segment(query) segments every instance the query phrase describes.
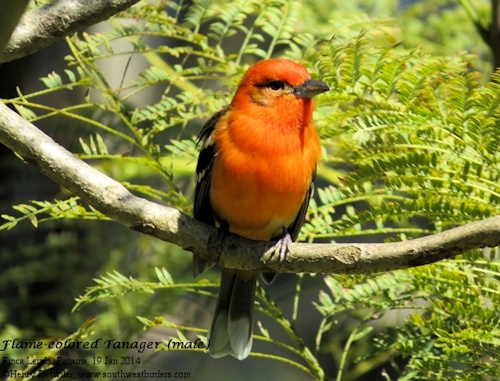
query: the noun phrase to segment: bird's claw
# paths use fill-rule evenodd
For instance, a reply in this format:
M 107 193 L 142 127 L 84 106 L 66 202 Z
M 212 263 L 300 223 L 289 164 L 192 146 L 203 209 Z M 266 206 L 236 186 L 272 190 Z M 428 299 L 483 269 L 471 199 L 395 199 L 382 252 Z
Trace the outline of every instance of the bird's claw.
M 271 257 L 278 253 L 279 259 L 279 268 L 282 264 L 286 259 L 287 255 L 290 251 L 290 245 L 293 241 L 289 233 L 286 231 L 284 236 L 277 241 L 270 249 Z M 263 279 L 266 284 L 272 283 L 275 279 L 277 275 L 277 272 L 271 271 L 266 271 L 261 274 Z
M 290 246 L 293 242 L 291 237 L 289 233 L 287 231 L 286 233 L 282 238 L 278 240 L 274 246 L 272 248 L 273 252 L 278 254 L 279 256 L 279 261 L 280 265 L 285 261 L 287 256 L 290 251 Z

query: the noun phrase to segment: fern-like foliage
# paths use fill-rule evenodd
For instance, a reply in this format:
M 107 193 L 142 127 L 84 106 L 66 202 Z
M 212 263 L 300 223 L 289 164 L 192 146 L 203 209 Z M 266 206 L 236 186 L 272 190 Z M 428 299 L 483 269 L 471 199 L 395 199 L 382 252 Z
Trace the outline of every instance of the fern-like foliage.
M 348 313 L 355 318 L 347 342 L 361 340 L 360 346 L 354 349 L 347 344 L 343 352 L 334 359 L 340 363 L 344 379 L 353 379 L 363 368 L 379 361 L 382 353 L 389 354 L 395 363 L 404 364 L 399 380 L 463 379 L 468 380 L 478 380 L 487 375 L 497 375 L 500 370 L 498 366 L 498 347 L 500 343 L 499 316 L 494 306 L 498 303 L 499 293 L 500 268 L 498 262 L 493 263 L 481 258 L 473 260 L 453 260 L 430 266 L 355 280 L 329 277 L 325 279 L 327 291 L 320 294 L 317 306 L 323 317 L 317 342 L 319 346 L 325 333 L 338 332 L 342 314 Z M 400 324 L 394 325 L 394 313 L 404 314 L 405 318 Z M 349 362 L 345 358 L 347 353 L 356 358 Z M 376 333 L 387 325 L 384 333 Z
M 483 86 L 478 73 L 470 70 L 467 56 L 455 58 L 427 57 L 420 51 L 407 51 L 392 46 L 376 48 L 370 45 L 370 37 L 363 33 L 356 38 L 347 40 L 333 39 L 312 59 L 319 71 L 335 85 L 334 93 L 322 97 L 325 134 L 328 161 L 349 165 L 350 171 L 338 180 L 336 188 L 327 188 L 319 192 L 319 203 L 312 204 L 310 221 L 302 232 L 310 239 L 343 239 L 350 235 L 384 234 L 390 239 L 403 238 L 439 230 L 500 214 L 499 102 L 498 73 Z M 317 345 L 322 342 L 322 332 L 337 331 L 334 327 L 339 315 L 348 310 L 360 320 L 351 330 L 343 353 L 336 358 L 345 379 L 352 379 L 362 367 L 380 357 L 380 347 L 400 356 L 405 365 L 399 379 L 481 379 L 486 375 L 498 375 L 499 316 L 494 306 L 498 303 L 499 258 L 485 259 L 479 252 L 438 264 L 374 277 L 340 277 L 326 279 L 329 291 L 319 296 L 318 310 L 325 316 Z M 371 324 L 389 311 L 402 309 L 408 311 L 410 319 L 382 338 L 375 336 L 369 341 L 378 345 L 376 350 L 357 354 L 362 361 L 347 366 L 351 345 L 371 332 Z M 420 216 L 430 223 L 425 229 L 413 222 Z M 331 174 L 325 170 L 325 178 Z
M 29 220 L 36 229 L 40 223 L 49 220 L 76 219 L 103 220 L 109 219 L 101 213 L 97 211 L 90 205 L 87 209 L 78 203 L 79 199 L 77 196 L 66 200 L 55 200 L 54 202 L 44 201 L 31 201 L 31 204 L 21 204 L 13 206 L 13 209 L 22 214 L 17 217 L 5 214 L 0 215 L 6 222 L 0 226 L 0 230 L 4 229 L 8 230 L 14 228 L 20 221 Z M 41 218 L 38 216 L 44 216 Z
M 326 106 L 322 110 L 327 160 L 349 165 L 353 170 L 339 180 L 336 189 L 328 188 L 319 193 L 321 205 L 313 205 L 312 212 L 321 218 L 313 218 L 306 230 L 313 238 L 318 231 L 322 238 L 359 234 L 366 228 L 384 233 L 393 233 L 394 229 L 384 227 L 387 222 L 409 222 L 414 217 L 424 217 L 433 223 L 437 230 L 496 215 L 500 212 L 500 178 L 498 108 L 499 87 L 495 80 L 482 87 L 478 81 L 478 73 L 468 71 L 467 58 L 436 58 L 416 59 L 423 53 L 418 51 L 407 52 L 393 48 L 369 48 L 367 39 L 362 33 L 357 39 L 346 41 L 332 40 L 325 49 L 329 55 L 317 56 L 314 61 L 322 74 L 334 84 L 334 92 L 321 99 Z M 371 207 L 358 213 L 348 208 L 339 220 L 320 223 L 337 207 L 357 201 L 366 201 Z M 398 230 L 403 233 L 417 233 L 410 225 L 404 225 Z

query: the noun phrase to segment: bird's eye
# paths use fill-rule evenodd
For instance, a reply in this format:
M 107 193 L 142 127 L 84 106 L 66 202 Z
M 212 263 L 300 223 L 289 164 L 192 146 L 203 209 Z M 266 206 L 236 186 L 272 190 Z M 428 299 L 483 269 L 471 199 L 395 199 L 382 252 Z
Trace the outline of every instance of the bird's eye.
M 285 83 L 281 81 L 273 81 L 268 84 L 268 86 L 269 88 L 275 91 L 277 91 L 283 89 L 285 87 Z

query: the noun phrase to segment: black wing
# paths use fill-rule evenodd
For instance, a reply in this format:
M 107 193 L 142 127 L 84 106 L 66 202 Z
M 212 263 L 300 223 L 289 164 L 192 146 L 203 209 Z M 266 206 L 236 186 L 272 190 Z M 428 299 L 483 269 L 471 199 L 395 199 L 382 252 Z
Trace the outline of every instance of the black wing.
M 201 130 L 198 139 L 198 144 L 202 144 L 196 168 L 196 183 L 194 203 L 194 218 L 211 225 L 215 225 L 209 196 L 213 163 L 217 155 L 217 151 L 212 138 L 212 134 L 220 118 L 228 111 L 228 107 L 225 108 L 213 115 L 205 124 Z
M 226 107 L 212 116 L 205 124 L 201 130 L 198 139 L 198 144 L 202 144 L 196 168 L 196 182 L 194 204 L 194 209 L 193 216 L 198 220 L 211 225 L 215 225 L 215 220 L 213 216 L 213 211 L 210 202 L 210 188 L 212 173 L 213 163 L 217 155 L 217 152 L 212 137 L 213 132 L 220 118 L 228 111 L 228 107 Z M 193 274 L 195 277 L 203 273 L 215 264 L 215 262 L 206 260 L 196 255 L 193 255 Z

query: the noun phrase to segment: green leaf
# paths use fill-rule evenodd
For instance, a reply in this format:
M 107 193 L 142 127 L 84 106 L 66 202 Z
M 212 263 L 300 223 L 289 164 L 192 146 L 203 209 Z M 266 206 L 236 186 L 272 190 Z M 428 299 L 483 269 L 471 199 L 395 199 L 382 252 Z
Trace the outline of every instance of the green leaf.
M 352 337 L 352 341 L 354 342 L 360 340 L 364 338 L 368 335 L 373 331 L 373 327 L 369 326 L 368 326 L 360 332 L 358 332 Z
M 158 278 L 160 282 L 167 285 L 171 285 L 174 284 L 173 280 L 169 272 L 164 268 L 158 269 L 160 268 L 155 268 L 155 271 Z
M 63 85 L 62 79 L 57 73 L 53 72 L 49 74 L 47 75 L 49 76 L 40 78 L 47 88 L 54 88 L 59 87 Z

